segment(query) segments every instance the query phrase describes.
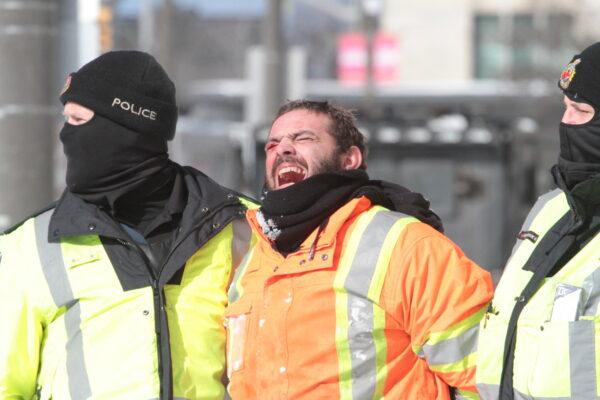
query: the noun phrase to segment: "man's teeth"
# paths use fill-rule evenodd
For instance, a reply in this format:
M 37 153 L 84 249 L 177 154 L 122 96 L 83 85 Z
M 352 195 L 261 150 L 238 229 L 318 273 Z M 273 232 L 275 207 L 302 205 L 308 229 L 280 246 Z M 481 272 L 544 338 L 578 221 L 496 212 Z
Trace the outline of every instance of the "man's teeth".
M 295 167 L 285 167 L 280 170 L 279 169 L 278 175 L 281 176 L 287 173 L 294 173 L 302 175 L 304 174 L 304 172 L 301 168 Z

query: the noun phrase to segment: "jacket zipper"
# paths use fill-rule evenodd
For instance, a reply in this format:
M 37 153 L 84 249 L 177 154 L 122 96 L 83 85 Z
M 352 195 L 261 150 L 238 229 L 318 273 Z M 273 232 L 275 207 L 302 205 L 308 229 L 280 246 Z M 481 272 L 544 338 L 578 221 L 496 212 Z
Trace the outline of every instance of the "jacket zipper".
M 135 248 L 138 253 L 143 257 L 147 269 L 152 279 L 152 286 L 154 302 L 155 316 L 155 332 L 157 339 L 157 348 L 158 370 L 160 385 L 160 391 L 159 398 L 162 399 L 165 394 L 163 390 L 163 382 L 164 376 L 163 372 L 162 339 L 162 326 L 161 321 L 163 317 L 167 322 L 167 317 L 165 309 L 165 300 L 163 292 L 160 286 L 160 276 L 166 263 L 181 243 L 199 227 L 203 225 L 208 219 L 213 217 L 215 213 L 229 206 L 237 204 L 236 202 L 229 204 L 225 204 L 217 209 L 208 214 L 183 237 L 174 244 L 172 248 L 163 261 L 158 269 L 158 277 L 151 267 L 150 261 L 142 249 L 134 242 L 118 239 L 117 240 L 124 245 Z M 208 236 L 205 243 L 214 237 L 217 229 L 214 229 L 211 235 Z M 220 227 L 227 225 L 232 219 L 219 226 Z
M 142 257 L 145 262 L 145 266 L 151 277 L 151 284 L 153 295 L 155 327 L 155 333 L 157 340 L 157 350 L 158 370 L 160 385 L 160 391 L 159 398 L 163 399 L 163 385 L 162 385 L 164 376 L 163 371 L 162 342 L 162 333 L 161 322 L 163 315 L 161 314 L 165 313 L 164 301 L 164 297 L 159 285 L 159 280 L 151 266 L 150 261 L 142 249 L 134 242 L 121 239 L 117 239 L 122 245 L 134 248 Z

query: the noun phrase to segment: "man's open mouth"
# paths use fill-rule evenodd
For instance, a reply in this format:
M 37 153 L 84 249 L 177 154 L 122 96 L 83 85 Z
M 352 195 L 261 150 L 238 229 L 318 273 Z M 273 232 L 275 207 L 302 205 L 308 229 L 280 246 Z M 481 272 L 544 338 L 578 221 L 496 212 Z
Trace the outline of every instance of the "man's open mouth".
M 277 178 L 277 187 L 280 188 L 294 184 L 301 181 L 305 179 L 306 175 L 306 170 L 300 167 L 292 166 L 285 166 L 278 170 L 276 178 Z

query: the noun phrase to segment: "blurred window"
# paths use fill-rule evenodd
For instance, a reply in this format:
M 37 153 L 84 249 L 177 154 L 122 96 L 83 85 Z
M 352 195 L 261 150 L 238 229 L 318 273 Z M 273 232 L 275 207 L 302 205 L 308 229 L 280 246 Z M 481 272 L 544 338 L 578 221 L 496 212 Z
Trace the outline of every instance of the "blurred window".
M 475 24 L 474 35 L 475 51 L 474 58 L 475 66 L 474 70 L 476 79 L 515 79 L 552 78 L 560 67 L 557 63 L 557 55 L 569 54 L 571 52 L 573 16 L 559 13 L 548 13 L 537 15 L 525 13 L 520 14 L 481 14 L 475 16 Z

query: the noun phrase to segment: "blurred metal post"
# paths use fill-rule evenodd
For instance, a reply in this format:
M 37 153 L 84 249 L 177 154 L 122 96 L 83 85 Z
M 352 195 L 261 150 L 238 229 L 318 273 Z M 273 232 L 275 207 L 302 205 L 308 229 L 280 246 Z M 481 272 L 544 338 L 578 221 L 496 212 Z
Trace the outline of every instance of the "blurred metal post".
M 56 18 L 57 2 L 53 0 L 0 1 L 0 189 L 0 229 L 5 228 L 23 218 L 50 201 L 52 197 L 53 182 L 52 155 L 53 132 L 52 115 L 54 110 L 50 105 L 50 94 L 53 77 L 53 42 L 56 32 Z
M 59 21 L 58 54 L 52 59 L 57 61 L 58 66 L 53 89 L 54 92 L 59 91 L 64 82 L 66 75 L 77 70 L 79 67 L 97 57 L 101 53 L 99 35 L 99 28 L 98 24 L 101 10 L 101 0 L 57 0 L 59 7 Z
M 367 111 L 370 118 L 374 118 L 376 111 L 375 91 L 374 72 L 374 39 L 378 26 L 378 20 L 382 10 L 383 5 L 382 0 L 362 0 L 363 26 L 367 45 L 366 82 L 364 96 L 364 107 Z
M 248 89 L 244 101 L 244 119 L 247 129 L 246 139 L 242 141 L 242 160 L 244 167 L 244 182 L 253 182 L 256 166 L 255 130 L 266 122 L 265 117 L 267 113 L 266 108 L 265 97 L 262 92 L 267 78 L 265 68 L 265 52 L 263 47 L 252 47 L 247 50 L 246 57 L 246 69 L 245 73 L 248 84 Z
M 59 112 L 61 105 L 58 100 L 58 96 L 68 74 L 77 70 L 83 65 L 100 55 L 101 50 L 99 21 L 100 22 L 101 0 L 57 0 L 58 6 L 58 39 L 56 43 L 57 50 L 51 59 L 56 66 L 51 85 L 51 104 L 56 107 L 53 122 L 52 131 L 53 135 L 52 148 L 54 152 L 54 197 L 59 196 L 65 185 L 65 178 L 66 162 L 57 135 L 60 124 L 60 116 Z
M 100 53 L 99 27 L 98 25 L 101 7 L 101 0 L 78 0 L 78 19 L 77 19 L 79 28 L 78 57 L 80 62 L 85 63 L 97 57 Z
M 306 75 L 307 63 L 307 57 L 305 49 L 300 46 L 293 46 L 288 53 L 286 94 L 287 98 L 292 100 L 305 98 L 307 89 Z
M 155 21 L 153 1 L 151 0 L 140 0 L 140 12 L 138 18 L 138 48 L 141 50 L 152 53 L 153 52 L 155 33 Z
M 173 64 L 171 57 L 171 25 L 174 13 L 174 7 L 173 0 L 163 0 L 162 2 L 163 6 L 160 14 L 159 31 L 159 40 L 158 59 L 159 61 L 167 72 L 171 72 L 171 68 Z
M 266 72 L 265 63 L 265 52 L 262 46 L 248 48 L 246 55 L 246 79 L 248 83 L 248 90 L 244 100 L 244 121 L 252 126 L 256 126 L 265 122 L 265 117 L 267 114 L 266 106 L 267 108 L 266 97 L 263 92 L 266 82 L 268 76 Z
M 285 56 L 283 44 L 283 33 L 281 29 L 281 4 L 283 0 L 267 0 L 267 10 L 264 23 L 262 25 L 262 38 L 265 51 L 265 74 L 266 78 L 264 82 L 263 95 L 265 98 L 265 120 L 269 120 L 275 113 L 284 99 L 284 82 Z

